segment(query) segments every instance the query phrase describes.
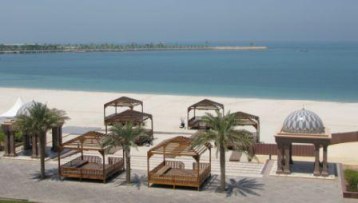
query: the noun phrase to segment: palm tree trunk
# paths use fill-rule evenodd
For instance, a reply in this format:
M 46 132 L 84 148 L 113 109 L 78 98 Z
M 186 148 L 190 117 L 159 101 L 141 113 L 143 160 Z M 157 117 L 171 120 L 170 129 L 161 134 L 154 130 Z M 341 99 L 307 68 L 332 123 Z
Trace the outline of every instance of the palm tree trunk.
M 127 184 L 130 184 L 131 180 L 131 173 L 130 158 L 130 147 L 129 147 L 125 150 L 126 160 L 126 180 Z
M 41 170 L 41 179 L 44 179 L 45 177 L 45 150 L 46 146 L 45 139 L 46 133 L 42 133 L 39 137 L 40 145 L 40 154 Z
M 225 157 L 225 149 L 223 145 L 220 145 L 220 150 L 219 148 L 220 156 L 220 166 L 221 176 L 221 180 L 220 189 L 223 191 L 225 191 L 226 187 L 226 170 L 225 172 L 226 167 L 225 164 L 226 166 Z

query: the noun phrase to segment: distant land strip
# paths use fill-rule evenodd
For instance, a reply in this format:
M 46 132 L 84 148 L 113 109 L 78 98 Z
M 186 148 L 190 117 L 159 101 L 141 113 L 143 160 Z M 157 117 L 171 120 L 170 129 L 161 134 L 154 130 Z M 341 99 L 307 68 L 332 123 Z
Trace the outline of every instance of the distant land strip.
M 139 51 L 164 51 L 187 50 L 264 50 L 269 47 L 263 46 L 253 46 L 255 45 L 247 46 L 210 46 L 205 44 L 203 45 L 170 45 L 164 44 L 158 43 L 160 44 L 132 44 L 124 45 L 102 44 L 82 44 L 76 45 L 68 44 L 64 45 L 52 44 L 36 44 L 32 45 L 24 44 L 8 45 L 4 44 L 0 44 L 0 54 L 18 54 L 41 53 L 49 53 L 72 52 L 116 52 Z

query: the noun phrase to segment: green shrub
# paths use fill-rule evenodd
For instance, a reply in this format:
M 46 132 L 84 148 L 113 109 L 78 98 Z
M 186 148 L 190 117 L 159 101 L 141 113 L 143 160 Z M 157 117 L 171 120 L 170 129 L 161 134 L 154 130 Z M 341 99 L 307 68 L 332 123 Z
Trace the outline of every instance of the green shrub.
M 15 141 L 18 142 L 22 142 L 23 133 L 20 131 L 16 131 L 15 134 Z
M 358 171 L 350 169 L 346 169 L 344 172 L 344 176 L 348 184 L 347 189 L 349 191 L 358 192 Z
M 5 135 L 5 134 L 1 128 L 0 129 L 0 143 L 4 141 Z

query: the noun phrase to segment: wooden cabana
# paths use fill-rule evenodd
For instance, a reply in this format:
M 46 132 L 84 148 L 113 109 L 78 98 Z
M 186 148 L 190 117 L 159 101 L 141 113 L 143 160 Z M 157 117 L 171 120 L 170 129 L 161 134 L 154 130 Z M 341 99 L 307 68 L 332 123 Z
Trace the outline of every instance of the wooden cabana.
M 71 178 L 88 179 L 101 180 L 105 183 L 108 178 L 119 172 L 124 170 L 124 164 L 123 157 L 108 157 L 108 161 L 106 164 L 105 157 L 107 151 L 108 151 L 107 147 L 103 147 L 101 143 L 105 135 L 101 133 L 93 131 L 90 131 L 80 136 L 68 141 L 64 143 L 59 147 L 58 156 L 58 169 L 59 177 Z M 80 156 L 62 165 L 61 164 L 61 152 L 65 149 L 74 150 L 81 154 Z M 98 151 L 102 157 L 97 156 L 93 155 L 84 155 L 83 152 L 86 151 Z
M 166 140 L 151 149 L 147 153 L 147 160 L 148 182 L 148 187 L 152 184 L 172 185 L 174 187 L 179 186 L 196 187 L 199 191 L 201 186 L 211 175 L 211 147 L 210 143 L 196 147 L 192 147 L 192 139 L 188 137 L 179 136 Z M 192 157 L 195 161 L 193 164 L 192 169 L 186 169 L 184 163 L 180 161 L 170 161 L 166 158 L 175 158 L 181 156 L 187 156 Z M 150 170 L 150 158 L 154 155 L 163 155 L 163 161 L 157 166 L 154 169 Z M 200 157 L 205 151 L 209 150 L 209 163 L 200 163 Z
M 122 124 L 131 123 L 135 125 L 143 126 L 147 120 L 150 120 L 150 129 L 146 129 L 146 132 L 148 136 L 152 139 L 153 135 L 153 118 L 151 114 L 140 112 L 132 110 L 127 110 L 107 118 L 106 120 L 105 118 L 106 132 L 107 134 L 107 130 L 108 126 L 112 126 L 115 124 Z M 138 142 L 137 144 L 144 144 L 139 142 Z
M 251 126 L 255 128 L 257 133 L 253 134 L 257 143 L 260 142 L 260 121 L 259 117 L 254 115 L 239 111 L 239 112 L 232 113 L 235 115 L 236 119 L 236 125 L 239 126 Z
M 222 111 L 223 115 L 224 113 L 224 105 L 207 99 L 204 99 L 188 107 L 187 112 L 187 124 L 189 129 L 205 129 L 210 128 L 202 121 L 202 117 L 196 115 L 196 110 L 209 111 L 207 110 L 213 111 L 217 110 Z M 193 117 L 190 118 L 190 112 L 193 111 Z
M 121 97 L 106 103 L 105 105 L 104 103 L 104 119 L 105 121 L 118 114 L 118 108 L 129 108 L 130 110 L 134 110 L 134 107 L 139 106 L 141 106 L 141 111 L 143 114 L 143 103 L 142 101 L 127 97 L 123 96 Z M 114 108 L 114 113 L 107 115 L 107 113 L 106 109 L 108 108 L 110 107 Z

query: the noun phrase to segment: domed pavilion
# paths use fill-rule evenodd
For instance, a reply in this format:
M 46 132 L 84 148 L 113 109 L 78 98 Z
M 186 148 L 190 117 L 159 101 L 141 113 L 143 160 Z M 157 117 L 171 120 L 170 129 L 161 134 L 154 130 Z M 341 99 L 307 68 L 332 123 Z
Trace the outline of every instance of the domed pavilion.
M 328 176 L 327 157 L 327 148 L 330 143 L 331 139 L 331 134 L 327 130 L 324 125 L 320 117 L 315 113 L 311 111 L 307 110 L 303 108 L 303 109 L 293 112 L 287 116 L 280 131 L 275 137 L 278 149 L 277 174 L 291 174 L 290 164 L 293 164 L 292 159 L 292 143 L 298 143 L 313 144 L 315 151 L 315 157 L 314 170 L 313 174 L 316 176 Z M 323 149 L 323 163 L 321 167 L 320 163 L 320 147 L 324 148 Z

